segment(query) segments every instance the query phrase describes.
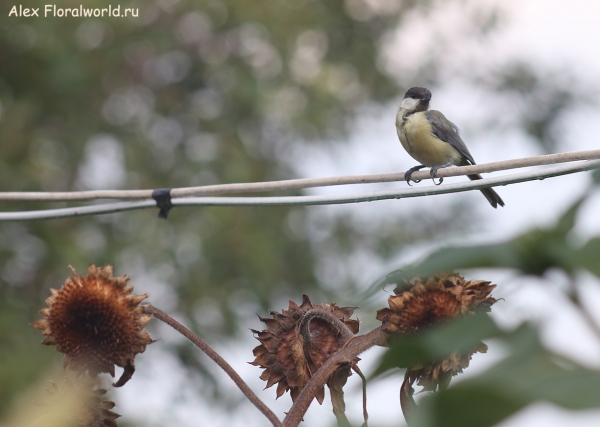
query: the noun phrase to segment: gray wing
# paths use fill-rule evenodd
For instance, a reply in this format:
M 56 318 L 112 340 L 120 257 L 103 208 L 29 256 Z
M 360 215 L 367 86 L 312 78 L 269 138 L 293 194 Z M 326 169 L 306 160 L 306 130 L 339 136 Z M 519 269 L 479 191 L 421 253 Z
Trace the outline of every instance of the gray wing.
M 424 112 L 431 125 L 433 134 L 441 140 L 449 143 L 465 157 L 471 164 L 476 164 L 473 158 L 461 137 L 460 137 L 458 128 L 444 116 L 441 112 L 433 110 Z

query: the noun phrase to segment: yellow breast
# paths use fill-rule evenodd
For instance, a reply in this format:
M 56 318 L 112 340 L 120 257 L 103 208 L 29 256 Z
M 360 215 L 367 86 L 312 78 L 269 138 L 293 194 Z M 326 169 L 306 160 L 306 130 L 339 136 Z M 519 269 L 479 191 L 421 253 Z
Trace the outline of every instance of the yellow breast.
M 441 140 L 434 135 L 424 112 L 419 112 L 408 116 L 406 120 L 402 121 L 401 117 L 397 117 L 397 130 L 400 141 L 406 151 L 417 161 L 426 166 L 435 166 L 445 164 L 449 162 L 453 164 L 460 164 L 462 155 L 449 143 Z

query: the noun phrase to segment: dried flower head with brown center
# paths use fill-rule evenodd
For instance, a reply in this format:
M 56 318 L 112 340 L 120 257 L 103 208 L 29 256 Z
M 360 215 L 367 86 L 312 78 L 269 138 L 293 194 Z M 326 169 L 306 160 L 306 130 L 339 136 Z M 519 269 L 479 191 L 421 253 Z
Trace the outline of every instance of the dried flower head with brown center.
M 143 313 L 139 303 L 149 295 L 132 295 L 133 287 L 127 285 L 128 276 L 113 277 L 113 267 L 109 265 L 99 268 L 91 264 L 86 277 L 79 276 L 74 269 L 70 267 L 73 277 L 68 278 L 60 290 L 51 289 L 52 296 L 46 299 L 48 307 L 39 311 L 45 318 L 34 323 L 34 327 L 42 330 L 47 337 L 41 342 L 46 345 L 56 345 L 57 350 L 65 354 L 64 365 L 79 372 L 88 371 L 92 377 L 102 372 L 109 372 L 114 378 L 116 365 L 124 368 L 124 372 L 115 386 L 122 386 L 130 379 L 135 369 L 134 360 L 135 355 L 144 351 L 147 345 L 153 342 L 148 332 L 143 329 L 152 317 Z
M 395 294 L 388 299 L 389 308 L 377 311 L 377 319 L 382 321 L 384 330 L 392 336 L 407 336 L 416 335 L 432 326 L 454 319 L 472 315 L 479 311 L 489 312 L 496 300 L 489 295 L 496 285 L 491 285 L 489 281 L 468 281 L 459 275 L 454 273 L 428 277 L 415 277 L 399 285 L 395 290 Z M 434 390 L 447 386 L 451 378 L 468 366 L 472 355 L 477 352 L 487 352 L 487 346 L 482 342 L 469 353 L 454 352 L 444 359 L 427 362 L 419 366 L 407 367 L 407 378 L 411 378 L 413 383 L 416 379 L 423 390 Z
M 253 353 L 256 358 L 251 364 L 265 369 L 260 378 L 267 382 L 266 389 L 278 383 L 276 394 L 278 398 L 289 390 L 293 402 L 313 374 L 325 361 L 332 354 L 339 350 L 359 330 L 359 320 L 349 318 L 355 313 L 353 307 L 339 307 L 335 304 L 312 304 L 308 296 L 303 295 L 302 305 L 298 306 L 295 302 L 290 300 L 288 309 L 280 313 L 271 311 L 271 318 L 258 318 L 267 325 L 267 329 L 262 331 L 252 330 L 261 344 L 254 349 Z M 315 395 L 320 404 L 324 401 L 324 387 Z
M 36 425 L 44 425 L 44 417 L 48 417 L 52 420 L 58 418 L 68 422 L 69 425 L 80 427 L 117 427 L 116 419 L 121 416 L 113 411 L 115 403 L 105 398 L 107 390 L 99 387 L 88 376 L 78 379 L 74 382 L 65 377 L 65 386 L 59 387 L 56 383 L 51 382 L 52 388 L 47 390 L 51 396 L 50 400 L 39 404 L 43 407 L 43 411 L 42 418 L 37 421 Z M 52 423 L 49 423 L 56 426 L 56 422 Z M 60 412 L 54 415 L 53 412 Z

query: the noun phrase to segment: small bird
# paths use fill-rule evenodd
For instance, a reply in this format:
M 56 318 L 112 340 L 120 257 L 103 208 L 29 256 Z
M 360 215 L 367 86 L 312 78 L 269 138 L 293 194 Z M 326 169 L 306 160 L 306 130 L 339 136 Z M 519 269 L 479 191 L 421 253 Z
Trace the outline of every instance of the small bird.
M 405 178 L 409 186 L 412 173 L 426 167 L 431 167 L 430 174 L 433 179 L 439 169 L 454 165 L 459 166 L 472 165 L 476 164 L 460 135 L 457 126 L 448 120 L 441 112 L 429 109 L 429 102 L 432 95 L 428 89 L 421 87 L 413 87 L 406 92 L 396 116 L 396 127 L 398 136 L 402 145 L 409 155 L 421 163 L 421 164 L 406 171 Z M 480 190 L 493 207 L 504 206 L 504 202 L 492 188 L 485 188 Z M 467 175 L 469 179 L 474 180 L 482 179 L 480 174 Z M 443 181 L 441 177 L 439 184 Z

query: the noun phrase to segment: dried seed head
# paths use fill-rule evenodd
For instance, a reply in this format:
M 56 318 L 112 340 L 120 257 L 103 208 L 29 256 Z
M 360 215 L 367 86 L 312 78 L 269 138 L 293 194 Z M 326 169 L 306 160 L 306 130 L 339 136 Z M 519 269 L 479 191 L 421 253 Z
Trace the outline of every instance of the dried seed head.
M 384 329 L 390 336 L 407 336 L 416 335 L 429 327 L 454 319 L 472 315 L 479 311 L 489 312 L 496 300 L 489 295 L 496 285 L 491 285 L 489 281 L 467 281 L 458 274 L 451 273 L 428 277 L 415 277 L 399 285 L 395 290 L 395 294 L 388 299 L 389 308 L 377 311 L 377 319 L 381 321 Z M 426 390 L 434 390 L 447 386 L 451 378 L 468 366 L 472 355 L 477 352 L 487 352 L 487 346 L 482 342 L 469 353 L 454 352 L 442 360 L 431 361 L 418 366 L 408 366 L 407 374 Z
M 92 377 L 102 372 L 108 372 L 114 377 L 115 365 L 125 368 L 123 374 L 115 386 L 122 386 L 130 379 L 135 369 L 134 364 L 135 355 L 144 351 L 147 345 L 153 342 L 148 333 L 143 328 L 152 317 L 143 314 L 139 303 L 149 295 L 132 295 L 133 287 L 127 285 L 128 276 L 113 277 L 113 267 L 109 265 L 99 268 L 91 264 L 86 277 L 79 276 L 71 266 L 72 275 L 59 290 L 51 289 L 52 296 L 46 299 L 48 307 L 39 311 L 45 318 L 34 323 L 33 327 L 41 329 L 46 338 L 41 342 L 46 345 L 56 345 L 57 350 L 65 354 L 64 365 L 79 372 L 88 371 Z
M 260 378 L 267 382 L 265 389 L 277 384 L 277 399 L 289 390 L 293 402 L 312 375 L 330 355 L 340 349 L 359 329 L 359 321 L 351 318 L 355 308 L 347 307 L 339 307 L 334 304 L 312 304 L 308 296 L 304 295 L 301 306 L 290 300 L 288 309 L 280 313 L 271 311 L 271 318 L 258 318 L 267 325 L 267 329 L 262 331 L 252 330 L 261 344 L 252 351 L 256 359 L 251 364 L 265 369 Z M 315 397 L 321 404 L 324 397 L 324 387 Z

